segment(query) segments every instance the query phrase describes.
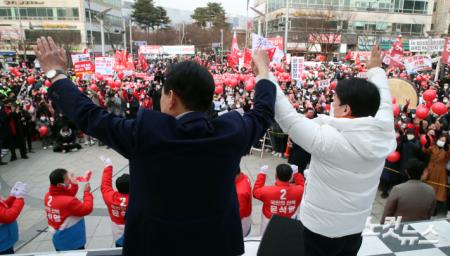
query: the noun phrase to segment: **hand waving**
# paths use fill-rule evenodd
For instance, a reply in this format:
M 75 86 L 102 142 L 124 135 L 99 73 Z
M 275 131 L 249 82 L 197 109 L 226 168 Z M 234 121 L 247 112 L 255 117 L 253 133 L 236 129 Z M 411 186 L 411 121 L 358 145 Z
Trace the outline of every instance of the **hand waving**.
M 37 58 L 44 72 L 49 72 L 47 71 L 55 69 L 59 69 L 66 70 L 68 63 L 67 56 L 65 50 L 57 47 L 55 43 L 51 37 L 46 38 L 42 37 L 37 40 L 37 46 L 34 47 L 34 51 Z
M 382 66 L 381 51 L 380 47 L 378 45 L 374 45 L 371 52 L 371 57 L 369 62 L 367 64 L 368 69 L 374 68 L 376 67 L 380 67 Z

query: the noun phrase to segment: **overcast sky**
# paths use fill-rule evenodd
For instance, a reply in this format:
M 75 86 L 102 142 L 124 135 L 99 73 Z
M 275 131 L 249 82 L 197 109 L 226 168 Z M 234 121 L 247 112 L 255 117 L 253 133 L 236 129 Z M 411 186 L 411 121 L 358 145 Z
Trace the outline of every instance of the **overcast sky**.
M 228 15 L 229 14 L 235 14 L 246 15 L 246 10 L 247 0 L 154 0 L 155 4 L 159 6 L 174 8 L 185 10 L 189 10 L 193 11 L 196 7 L 202 7 L 206 6 L 206 3 L 211 2 L 217 2 L 221 3 Z M 250 6 L 252 6 L 254 0 L 250 0 Z M 251 10 L 249 12 L 250 17 L 252 15 Z

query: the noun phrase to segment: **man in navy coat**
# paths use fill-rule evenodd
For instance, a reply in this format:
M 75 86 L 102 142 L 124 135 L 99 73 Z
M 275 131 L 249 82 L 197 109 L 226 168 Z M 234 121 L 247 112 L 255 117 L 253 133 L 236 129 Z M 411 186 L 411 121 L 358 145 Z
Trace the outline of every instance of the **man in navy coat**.
M 244 253 L 243 239 L 234 180 L 242 156 L 247 154 L 252 145 L 260 139 L 271 124 L 274 116 L 275 85 L 268 80 L 269 71 L 267 54 L 263 51 L 257 51 L 253 59 L 253 66 L 260 79 L 255 88 L 254 106 L 251 111 L 243 115 L 233 111 L 212 120 L 208 119 L 206 112 L 211 106 L 215 87 L 213 78 L 207 70 L 194 62 L 183 62 L 171 67 L 165 75 L 166 79 L 161 95 L 161 113 L 140 109 L 136 119 L 127 119 L 110 114 L 93 103 L 64 75 L 67 59 L 64 50 L 58 48 L 52 39 L 40 38 L 34 51 L 43 69 L 53 83 L 48 92 L 51 99 L 61 111 L 87 134 L 97 138 L 127 158 L 130 165 L 130 201 L 126 218 L 125 237 L 123 255 L 239 255 Z

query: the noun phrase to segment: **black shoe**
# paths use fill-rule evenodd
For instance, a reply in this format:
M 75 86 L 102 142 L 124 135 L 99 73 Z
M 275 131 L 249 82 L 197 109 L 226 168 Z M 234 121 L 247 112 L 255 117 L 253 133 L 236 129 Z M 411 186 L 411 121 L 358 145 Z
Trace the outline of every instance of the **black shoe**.
M 16 158 L 18 157 L 11 157 L 10 161 L 12 162 L 18 159 Z
M 24 159 L 29 159 L 29 157 L 27 156 L 24 156 L 20 158 Z
M 4 162 L 0 162 L 0 166 L 2 165 L 6 165 L 8 164 Z

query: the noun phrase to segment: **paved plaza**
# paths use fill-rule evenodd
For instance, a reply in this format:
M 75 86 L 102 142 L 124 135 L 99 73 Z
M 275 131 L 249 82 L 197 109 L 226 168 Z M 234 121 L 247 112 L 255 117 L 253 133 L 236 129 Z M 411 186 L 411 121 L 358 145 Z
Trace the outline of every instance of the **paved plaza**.
M 37 149 L 35 154 L 29 154 L 30 160 L 18 160 L 0 168 L 0 181 L 2 185 L 1 195 L 7 196 L 11 188 L 17 180 L 29 183 L 29 195 L 26 199 L 26 205 L 18 220 L 20 232 L 20 239 L 15 247 L 18 253 L 43 252 L 54 251 L 50 235 L 47 229 L 47 221 L 45 217 L 43 199 L 44 195 L 48 190 L 49 184 L 48 175 L 54 168 L 64 168 L 78 175 L 83 175 L 86 170 L 93 170 L 94 174 L 91 181 L 91 185 L 94 196 L 94 210 L 92 214 L 85 218 L 87 231 L 87 249 L 105 248 L 114 247 L 110 222 L 107 210 L 100 193 L 100 186 L 103 164 L 99 157 L 103 155 L 110 158 L 113 162 L 114 168 L 114 176 L 118 176 L 124 172 L 128 172 L 128 161 L 113 150 L 95 145 L 90 147 L 86 146 L 80 151 L 66 154 L 55 153 L 50 150 Z M 261 165 L 269 165 L 270 169 L 268 183 L 274 184 L 274 169 L 278 164 L 287 162 L 286 160 L 275 157 L 268 153 L 264 154 L 263 158 L 259 158 L 259 153 L 255 151 L 255 155 L 244 157 L 241 163 L 242 170 L 249 175 L 253 186 Z M 252 216 L 253 222 L 251 236 L 255 237 L 260 236 L 259 231 L 262 203 L 254 199 Z M 378 221 L 381 217 L 385 201 L 377 194 L 372 213 L 374 221 Z M 84 184 L 81 184 L 78 195 L 81 198 Z M 39 148 L 40 144 L 35 144 L 35 148 Z M 9 161 L 9 154 L 4 158 Z

